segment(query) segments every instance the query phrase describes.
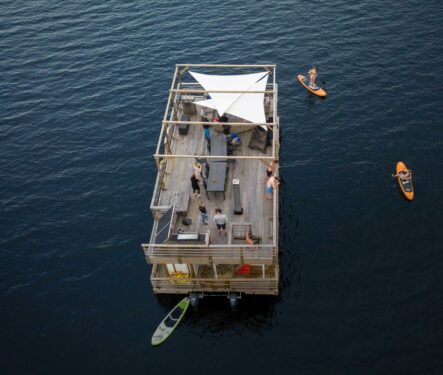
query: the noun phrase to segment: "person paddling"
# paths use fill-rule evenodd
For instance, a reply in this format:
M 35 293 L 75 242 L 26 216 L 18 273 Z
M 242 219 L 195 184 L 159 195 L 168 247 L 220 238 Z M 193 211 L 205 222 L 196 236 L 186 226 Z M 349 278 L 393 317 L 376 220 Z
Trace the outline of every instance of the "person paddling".
M 412 171 L 407 169 L 406 170 L 402 170 L 398 172 L 398 173 L 394 175 L 392 173 L 392 177 L 396 178 L 400 178 L 403 181 L 407 181 L 411 180 L 412 175 Z
M 314 88 L 315 86 L 315 80 L 317 77 L 317 72 L 315 66 L 311 66 L 311 67 L 308 73 L 310 80 L 309 86 L 310 88 Z

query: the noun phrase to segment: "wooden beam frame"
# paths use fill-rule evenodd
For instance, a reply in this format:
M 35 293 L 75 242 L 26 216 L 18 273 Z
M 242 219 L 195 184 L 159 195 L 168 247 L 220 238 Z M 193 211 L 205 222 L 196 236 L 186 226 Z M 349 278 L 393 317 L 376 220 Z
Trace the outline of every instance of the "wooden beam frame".
M 172 95 L 173 97 L 171 90 L 174 88 L 178 72 L 178 66 L 176 66 L 174 73 L 173 81 L 172 82 L 167 104 L 162 123 L 162 127 L 157 145 L 156 152 L 157 155 L 160 151 L 161 143 L 165 130 L 165 121 L 167 120 L 170 108 L 170 105 L 172 101 Z M 159 170 L 160 164 L 159 166 L 159 161 L 156 157 L 157 170 Z
M 251 249 L 270 248 L 274 248 L 274 244 L 260 244 L 256 245 L 240 244 L 234 245 L 236 244 L 225 245 L 227 246 L 221 246 L 221 244 L 175 244 L 166 244 L 164 243 L 160 244 L 146 243 L 140 244 L 144 250 L 151 247 L 158 248 L 176 248 L 205 249 L 209 249 L 213 248 L 218 249 L 243 249 L 241 248 Z
M 279 159 L 279 120 L 277 111 L 278 89 L 276 81 L 276 64 L 255 65 L 227 64 L 176 64 L 167 104 L 161 126 L 161 131 L 154 156 L 160 173 L 162 163 L 174 165 L 170 160 L 177 158 L 188 159 L 193 159 L 197 158 L 211 160 L 216 159 L 233 160 L 259 160 L 265 163 L 275 159 Z M 182 109 L 175 108 L 178 101 L 176 97 L 185 94 L 193 94 L 197 97 L 201 94 L 212 94 L 210 93 L 266 94 L 274 101 L 268 112 L 272 111 L 273 123 L 227 123 L 227 125 L 243 128 L 251 128 L 255 126 L 266 126 L 273 132 L 272 149 L 272 155 L 258 155 L 254 156 L 244 155 L 191 155 L 171 154 L 176 150 L 175 135 L 177 131 L 176 125 L 207 125 L 214 127 L 223 125 L 224 123 L 196 121 L 180 121 L 177 117 Z M 272 203 L 272 228 L 266 230 L 273 234 L 271 244 L 265 245 L 233 245 L 221 246 L 217 244 L 203 245 L 169 244 L 155 244 L 151 243 L 154 232 L 152 230 L 150 243 L 142 245 L 144 251 L 157 251 L 157 259 L 163 261 L 163 252 L 168 255 L 170 251 L 179 255 L 183 252 L 192 257 L 193 251 L 211 254 L 215 252 L 217 258 L 230 250 L 250 253 L 252 249 L 267 258 L 260 264 L 261 274 L 257 278 L 245 280 L 234 278 L 230 284 L 225 286 L 225 279 L 218 279 L 220 275 L 211 257 L 209 261 L 214 271 L 214 277 L 203 279 L 214 283 L 219 289 L 234 290 L 241 288 L 237 284 L 244 285 L 251 293 L 264 294 L 278 294 L 278 233 L 279 186 L 274 191 Z M 268 83 L 264 91 L 218 90 L 203 90 L 198 83 L 184 81 L 188 76 L 184 74 L 191 68 L 218 68 L 263 69 L 269 71 L 269 75 L 273 75 L 273 81 Z M 182 285 L 171 286 L 169 278 L 156 278 L 154 270 L 158 266 L 154 264 L 151 279 L 155 293 L 182 293 L 192 286 Z M 275 266 L 275 281 L 273 277 L 267 279 L 267 262 L 272 258 L 272 266 Z M 163 144 L 173 130 L 174 136 L 171 140 L 171 148 L 169 149 Z M 151 209 L 156 211 L 167 207 L 152 206 L 155 195 L 153 194 Z M 199 289 L 204 290 L 204 285 L 192 284 Z M 163 284 L 155 285 L 158 279 Z M 272 250 L 269 260 L 267 253 Z M 159 185 L 158 174 L 156 184 Z M 160 189 L 158 185 L 154 190 Z M 163 286 L 170 286 L 170 289 Z M 244 153 L 248 153 L 247 149 Z
M 176 67 L 198 67 L 219 68 L 273 68 L 274 74 L 276 65 L 274 64 L 254 65 L 231 64 L 176 64 Z
M 190 121 L 168 120 L 164 121 L 162 121 L 162 123 L 167 124 L 174 124 L 181 125 L 179 124 L 201 125 L 209 125 L 213 126 L 222 125 L 236 126 L 243 127 L 264 126 L 269 126 L 271 127 L 277 125 L 275 122 L 271 123 L 236 123 L 232 122 L 224 123 L 220 122 Z
M 239 160 L 243 159 L 258 160 L 262 159 L 269 160 L 275 160 L 275 155 L 267 156 L 263 156 L 259 155 L 255 156 L 239 155 L 232 156 L 218 155 L 194 155 L 172 154 L 154 154 L 154 158 L 165 158 L 170 159 L 177 158 L 200 159 L 234 159 Z
M 214 90 L 192 89 L 170 89 L 170 93 L 199 93 L 203 94 L 218 93 L 236 93 L 249 94 L 258 93 L 273 94 L 276 92 L 273 90 L 256 90 L 252 91 L 236 90 Z

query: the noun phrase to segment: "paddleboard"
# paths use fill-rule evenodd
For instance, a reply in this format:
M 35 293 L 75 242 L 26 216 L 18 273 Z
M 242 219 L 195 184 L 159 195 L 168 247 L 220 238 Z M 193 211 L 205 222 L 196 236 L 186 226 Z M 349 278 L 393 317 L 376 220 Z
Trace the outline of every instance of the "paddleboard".
M 300 74 L 298 76 L 298 80 L 302 86 L 312 93 L 320 97 L 326 97 L 327 94 L 325 90 L 324 90 L 320 87 L 316 85 L 315 85 L 312 87 L 309 86 L 309 77 L 306 77 Z
M 414 192 L 412 182 L 412 175 L 410 180 L 403 180 L 397 176 L 397 180 L 401 190 L 404 196 L 409 200 L 413 200 L 414 194 Z M 401 171 L 406 171 L 408 170 L 406 166 L 403 162 L 399 161 L 396 166 L 396 174 L 397 174 Z
M 163 320 L 159 325 L 153 335 L 150 343 L 154 346 L 158 346 L 168 339 L 182 319 L 186 312 L 188 308 L 190 303 L 190 297 L 186 297 L 180 301 Z

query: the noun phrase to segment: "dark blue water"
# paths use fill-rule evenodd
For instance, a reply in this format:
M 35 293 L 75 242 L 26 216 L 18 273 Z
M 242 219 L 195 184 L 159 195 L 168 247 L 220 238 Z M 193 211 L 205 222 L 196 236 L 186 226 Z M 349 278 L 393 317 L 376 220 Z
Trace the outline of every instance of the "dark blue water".
M 1 208 L 0 267 L 1 374 L 171 373 L 175 371 L 204 374 L 283 372 L 301 374 L 443 374 L 443 232 L 442 227 L 443 87 L 443 4 L 439 1 L 294 2 L 146 1 L 0 1 L 0 204 Z M 155 298 L 149 282 L 150 267 L 146 264 L 139 244 L 148 240 L 151 227 L 149 204 L 156 172 L 153 156 L 175 63 L 276 63 L 282 135 L 281 244 L 281 295 L 277 298 L 243 298 L 236 313 L 229 311 L 227 299 L 204 300 L 198 312 L 190 312 L 172 339 L 156 350 L 148 344 L 154 328 L 179 297 Z M 305 72 L 314 63 L 329 94 L 328 99 L 311 98 L 296 82 L 296 73 Z M 413 169 L 416 199 L 406 203 L 390 175 L 399 159 Z

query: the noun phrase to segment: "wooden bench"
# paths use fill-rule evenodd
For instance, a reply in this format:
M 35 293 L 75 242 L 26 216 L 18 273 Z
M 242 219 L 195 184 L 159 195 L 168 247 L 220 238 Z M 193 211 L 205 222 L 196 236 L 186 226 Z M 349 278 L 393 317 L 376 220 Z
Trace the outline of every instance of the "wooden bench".
M 252 232 L 252 223 L 233 222 L 230 226 L 230 230 L 228 234 L 228 245 L 236 244 L 238 245 L 242 244 L 246 244 L 246 235 L 248 232 Z M 263 243 L 261 237 L 253 236 L 255 245 Z
M 191 190 L 187 183 L 186 187 L 183 187 L 180 191 L 175 194 L 176 199 L 175 203 L 176 207 L 176 212 L 182 214 L 186 214 L 188 210 Z
M 233 179 L 233 185 L 234 205 L 234 214 L 238 215 L 242 215 L 243 214 L 243 210 L 241 200 L 240 184 L 240 180 L 238 179 Z

